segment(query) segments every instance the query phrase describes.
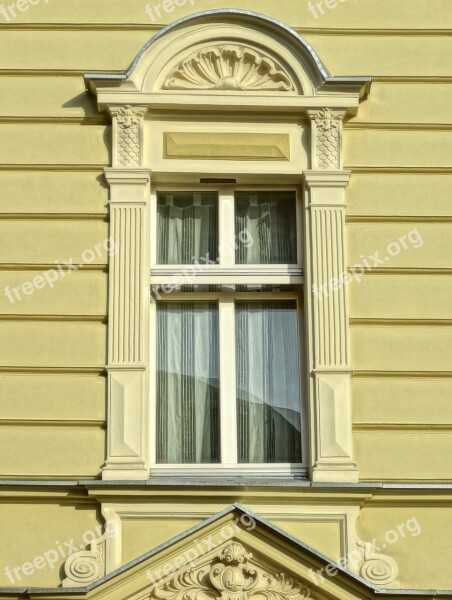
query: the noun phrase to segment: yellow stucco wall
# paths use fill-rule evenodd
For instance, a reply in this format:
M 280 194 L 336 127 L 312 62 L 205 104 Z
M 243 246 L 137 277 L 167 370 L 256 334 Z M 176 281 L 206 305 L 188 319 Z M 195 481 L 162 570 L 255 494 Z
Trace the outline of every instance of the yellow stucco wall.
M 219 2 L 202 0 L 164 15 L 162 22 L 151 22 L 142 0 L 44 0 L 9 22 L 0 20 L 0 333 L 0 479 L 76 479 L 98 478 L 105 455 L 105 386 L 107 295 L 106 254 L 55 283 L 11 303 L 2 290 L 17 287 L 65 260 L 82 261 L 82 253 L 108 237 L 108 191 L 101 172 L 110 162 L 110 129 L 104 114 L 99 114 L 83 83 L 84 72 L 123 71 L 148 38 L 164 24 L 188 13 L 222 6 L 254 10 L 280 19 L 304 35 L 334 75 L 372 75 L 374 80 L 371 94 L 345 128 L 345 167 L 352 169 L 352 181 L 347 191 L 349 267 L 378 251 L 415 229 L 423 240 L 422 248 L 410 247 L 350 287 L 353 380 L 352 389 L 355 451 L 361 478 L 370 481 L 449 481 L 452 476 L 452 386 L 450 368 L 452 361 L 452 204 L 451 37 L 443 31 L 452 16 L 450 0 L 347 0 L 315 19 L 305 0 Z M 0 500 L 0 585 L 10 585 L 1 565 L 18 565 L 53 546 L 56 540 L 78 538 L 101 520 L 98 508 L 80 496 L 63 505 L 44 492 Z M 414 544 L 398 543 L 389 552 L 399 563 L 402 588 L 452 588 L 449 568 L 452 552 L 445 544 L 450 520 L 444 508 L 415 497 L 408 507 L 395 500 L 392 505 L 364 507 L 359 522 L 361 538 L 370 539 L 416 515 L 424 530 Z M 148 540 L 133 523 L 124 533 L 126 561 L 175 532 L 178 527 L 154 529 Z M 322 552 L 336 554 L 339 543 L 330 529 L 315 531 L 306 526 L 304 536 Z M 62 558 L 57 568 L 44 570 L 27 579 L 27 585 L 59 585 Z M 300 527 L 283 521 L 280 525 L 302 536 Z

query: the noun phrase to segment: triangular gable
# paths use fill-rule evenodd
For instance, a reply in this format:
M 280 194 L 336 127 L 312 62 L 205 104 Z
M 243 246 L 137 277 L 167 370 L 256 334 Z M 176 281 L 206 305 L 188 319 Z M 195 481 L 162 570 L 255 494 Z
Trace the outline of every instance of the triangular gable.
M 39 598 L 70 598 L 122 600 L 126 598 L 130 600 L 271 600 L 344 599 L 373 598 L 381 594 L 388 598 L 398 597 L 402 593 L 406 599 L 418 597 L 409 593 L 378 589 L 361 578 L 346 571 L 312 548 L 240 505 L 235 504 L 92 584 L 84 588 L 0 590 L 0 596 Z M 334 576 L 327 575 L 327 569 L 335 572 Z

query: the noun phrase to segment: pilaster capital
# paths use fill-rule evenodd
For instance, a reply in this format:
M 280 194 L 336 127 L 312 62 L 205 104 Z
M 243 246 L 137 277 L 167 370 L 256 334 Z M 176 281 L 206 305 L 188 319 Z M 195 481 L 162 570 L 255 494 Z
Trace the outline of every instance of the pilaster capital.
M 143 154 L 143 126 L 144 120 L 148 107 L 145 105 L 109 105 L 108 110 L 112 118 L 113 126 L 113 165 L 116 167 L 138 167 L 142 166 Z
M 308 115 L 311 120 L 311 163 L 314 169 L 329 170 L 341 170 L 343 163 L 343 120 L 347 111 L 341 110 L 333 110 L 329 108 L 323 108 L 319 110 L 308 110 Z
M 308 170 L 304 172 L 304 180 L 308 189 L 323 188 L 341 188 L 345 189 L 349 184 L 351 176 L 351 171 L 347 170 Z

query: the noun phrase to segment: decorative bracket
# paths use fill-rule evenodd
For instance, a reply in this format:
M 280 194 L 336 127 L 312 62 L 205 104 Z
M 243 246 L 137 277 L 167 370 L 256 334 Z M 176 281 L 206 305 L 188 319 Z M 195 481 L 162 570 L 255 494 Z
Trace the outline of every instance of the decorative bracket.
M 109 111 L 112 117 L 113 123 L 113 166 L 120 168 L 136 168 L 142 166 L 143 154 L 143 124 L 145 115 L 147 111 L 147 106 L 135 106 L 125 105 L 123 106 L 110 106 Z
M 64 565 L 65 578 L 62 583 L 62 587 L 66 588 L 71 587 L 83 587 L 103 577 L 106 573 L 105 561 L 107 532 L 102 537 L 90 543 L 88 550 L 84 550 L 74 553 L 68 557 Z
M 343 122 L 344 112 L 334 111 L 329 108 L 326 108 L 319 111 L 309 111 L 309 115 L 311 119 L 312 153 L 312 169 L 331 170 L 338 170 L 342 169 L 343 162 L 342 158 Z
M 361 557 L 357 570 L 359 574 L 365 579 L 376 586 L 384 588 L 395 589 L 400 589 L 400 583 L 397 579 L 398 575 L 398 565 L 394 559 L 382 554 L 373 552 L 373 547 L 371 543 L 364 542 L 357 539 L 357 547 Z

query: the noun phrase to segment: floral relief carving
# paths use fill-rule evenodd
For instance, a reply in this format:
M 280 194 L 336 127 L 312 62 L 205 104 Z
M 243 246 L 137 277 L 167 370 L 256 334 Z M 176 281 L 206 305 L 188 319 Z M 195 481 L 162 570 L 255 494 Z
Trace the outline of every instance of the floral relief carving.
M 149 599 L 168 600 L 249 600 L 253 598 L 271 600 L 306 600 L 311 597 L 309 590 L 283 574 L 277 575 L 272 575 L 251 564 L 252 555 L 238 542 L 230 542 L 215 558 L 210 565 L 190 568 L 175 576 L 162 585 L 157 585 L 150 594 Z
M 322 169 L 340 169 L 341 129 L 342 126 L 341 119 L 334 114 L 330 109 L 326 109 L 319 112 L 315 117 L 316 131 L 316 142 L 315 144 L 316 156 L 318 163 L 318 167 Z
M 137 167 L 141 166 L 141 127 L 143 111 L 137 110 L 128 105 L 116 109 L 112 109 L 112 114 L 116 121 L 116 166 L 123 167 Z
M 231 44 L 206 47 L 189 56 L 170 72 L 163 85 L 163 89 L 174 90 L 185 90 L 189 89 L 210 90 L 250 91 L 270 91 L 289 92 L 295 89 L 290 77 L 280 64 L 268 56 L 249 47 Z

